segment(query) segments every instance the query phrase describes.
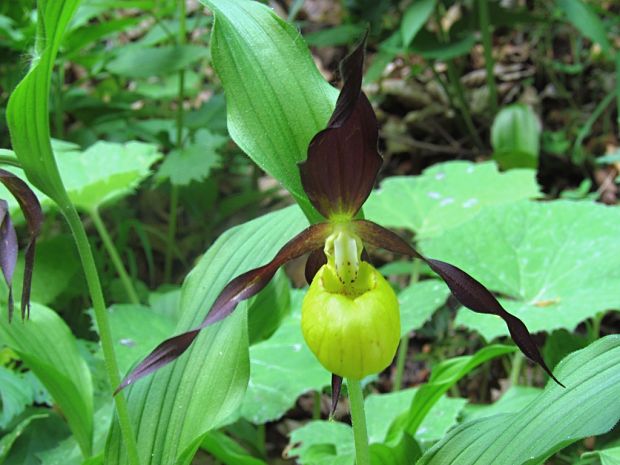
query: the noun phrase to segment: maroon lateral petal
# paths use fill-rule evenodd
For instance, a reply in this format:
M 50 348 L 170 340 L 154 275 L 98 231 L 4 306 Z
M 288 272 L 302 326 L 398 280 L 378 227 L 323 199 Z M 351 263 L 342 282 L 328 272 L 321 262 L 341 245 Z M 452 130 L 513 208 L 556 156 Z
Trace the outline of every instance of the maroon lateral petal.
M 29 234 L 28 242 L 25 248 L 25 262 L 21 302 L 21 314 L 23 319 L 30 314 L 30 300 L 32 277 L 34 264 L 36 240 L 39 234 L 43 221 L 43 215 L 41 207 L 37 197 L 27 184 L 14 174 L 6 170 L 0 169 L 0 180 L 17 200 L 24 215 L 26 221 Z
M 361 91 L 366 36 L 351 53 L 343 61 L 341 67 L 344 84 L 327 127 L 315 135 L 309 145 L 307 159 L 299 165 L 302 185 L 312 204 L 322 215 L 328 218 L 338 214 L 352 217 L 357 213 L 372 190 L 377 174 L 382 164 L 382 159 L 377 150 L 378 132 L 377 123 L 373 108 L 365 95 Z
M 8 318 L 10 323 L 13 315 L 14 307 L 12 285 L 12 279 L 17 260 L 18 244 L 15 229 L 10 218 L 8 204 L 5 200 L 0 200 L 0 267 L 9 291 L 8 298 Z
M 336 374 L 332 374 L 331 383 L 332 390 L 331 397 L 331 404 L 330 411 L 329 415 L 330 419 L 334 416 L 338 403 L 340 395 L 343 378 Z
M 305 278 L 307 283 L 311 284 L 314 277 L 319 270 L 323 265 L 327 263 L 327 259 L 324 253 L 323 248 L 318 248 L 311 252 L 306 262 L 305 269 Z
M 506 311 L 488 289 L 468 274 L 454 265 L 441 261 L 424 257 L 418 252 L 406 241 L 393 232 L 367 220 L 358 220 L 354 222 L 356 231 L 363 241 L 375 247 L 379 247 L 397 253 L 421 259 L 429 265 L 431 269 L 445 281 L 454 297 L 464 306 L 475 312 L 497 315 L 504 320 L 514 341 L 524 354 L 529 358 L 540 365 L 557 384 L 564 387 L 553 374 L 544 361 L 532 336 L 526 326 L 520 319 Z
M 255 295 L 266 286 L 280 267 L 287 262 L 314 250 L 323 244 L 333 228 L 327 222 L 310 226 L 284 245 L 276 255 L 273 260 L 265 265 L 239 275 L 227 284 L 216 299 L 205 319 L 198 327 L 164 341 L 155 349 L 125 377 L 119 387 L 115 390 L 115 394 L 133 382 L 161 368 L 176 359 L 185 352 L 202 329 L 225 318 L 233 312 L 238 303 Z

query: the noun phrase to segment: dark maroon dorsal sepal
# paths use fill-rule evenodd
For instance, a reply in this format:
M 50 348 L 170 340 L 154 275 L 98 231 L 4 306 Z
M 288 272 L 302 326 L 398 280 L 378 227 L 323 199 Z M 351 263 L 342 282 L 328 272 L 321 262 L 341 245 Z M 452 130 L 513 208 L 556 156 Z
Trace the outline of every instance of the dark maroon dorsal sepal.
M 382 164 L 382 158 L 377 151 L 378 129 L 375 114 L 371 104 L 361 90 L 366 37 L 364 37 L 350 55 L 343 60 L 341 70 L 344 82 L 334 111 L 326 129 L 316 134 L 309 145 L 307 159 L 299 165 L 302 185 L 312 204 L 325 218 L 344 217 L 352 218 L 359 210 L 372 190 L 378 172 Z

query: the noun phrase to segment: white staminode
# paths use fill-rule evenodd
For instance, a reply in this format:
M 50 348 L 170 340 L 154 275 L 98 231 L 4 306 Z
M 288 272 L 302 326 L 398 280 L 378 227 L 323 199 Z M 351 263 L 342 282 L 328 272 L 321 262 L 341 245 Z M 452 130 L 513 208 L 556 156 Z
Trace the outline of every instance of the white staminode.
M 335 267 L 338 277 L 342 284 L 349 284 L 354 282 L 357 278 L 359 270 L 363 245 L 361 239 L 354 233 L 350 231 L 343 225 L 336 227 L 335 231 L 328 237 L 325 243 L 324 253 L 328 259 L 329 264 Z

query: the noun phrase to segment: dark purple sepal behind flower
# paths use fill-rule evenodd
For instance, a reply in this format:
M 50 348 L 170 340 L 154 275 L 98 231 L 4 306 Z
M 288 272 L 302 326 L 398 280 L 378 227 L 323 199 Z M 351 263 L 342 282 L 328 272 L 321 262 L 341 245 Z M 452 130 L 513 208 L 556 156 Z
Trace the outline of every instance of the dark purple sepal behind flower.
M 309 145 L 307 159 L 299 165 L 302 185 L 312 204 L 322 215 L 328 218 L 338 215 L 353 217 L 359 210 L 372 189 L 378 172 L 382 164 L 382 159 L 377 150 L 378 134 L 377 122 L 372 106 L 361 90 L 363 71 L 365 36 L 352 53 L 343 60 L 341 68 L 344 83 L 331 118 L 326 128 L 315 135 Z
M 9 322 L 11 321 L 14 309 L 12 286 L 12 279 L 17 260 L 18 244 L 15 229 L 10 218 L 8 203 L 4 200 L 0 200 L 0 267 L 8 288 L 8 314 Z
M 324 253 L 323 246 L 311 252 L 308 257 L 305 266 L 305 278 L 307 283 L 311 284 L 314 277 L 321 267 L 327 263 L 327 258 Z
M 34 264 L 36 239 L 40 232 L 41 226 L 43 222 L 43 215 L 41 207 L 37 197 L 27 184 L 11 172 L 0 169 L 0 180 L 16 199 L 19 204 L 26 221 L 29 234 L 29 238 L 25 250 L 25 265 L 22 289 L 21 308 L 22 319 L 29 315 L 30 311 L 30 298 L 33 268 Z
M 520 319 L 506 311 L 488 289 L 468 274 L 454 265 L 441 261 L 424 257 L 395 233 L 367 220 L 356 220 L 355 225 L 355 230 L 365 243 L 397 253 L 421 259 L 436 273 L 445 281 L 454 297 L 464 306 L 475 312 L 497 315 L 504 320 L 515 343 L 528 358 L 539 364 L 556 383 L 564 387 L 555 377 L 544 361 L 532 336 L 526 326 Z
M 332 391 L 331 396 L 331 405 L 329 414 L 330 420 L 334 416 L 338 403 L 341 391 L 342 383 L 343 379 L 340 375 L 332 374 L 331 383 L 331 387 Z
M 176 359 L 185 352 L 202 329 L 223 319 L 233 312 L 238 303 L 255 295 L 267 285 L 279 268 L 287 262 L 319 248 L 323 244 L 332 230 L 332 226 L 326 222 L 308 227 L 283 246 L 272 261 L 263 266 L 248 271 L 236 277 L 227 284 L 216 299 L 206 317 L 199 326 L 191 330 L 166 340 L 158 346 L 135 368 L 126 376 L 119 387 L 115 390 L 115 394 L 133 382 L 161 368 Z

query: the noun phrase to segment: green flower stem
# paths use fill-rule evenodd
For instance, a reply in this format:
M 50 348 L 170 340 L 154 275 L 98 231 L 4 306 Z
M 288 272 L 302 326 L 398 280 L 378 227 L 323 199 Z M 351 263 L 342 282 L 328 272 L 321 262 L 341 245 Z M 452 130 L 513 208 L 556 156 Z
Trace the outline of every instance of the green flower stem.
M 74 206 L 67 200 L 62 210 L 74 237 L 83 267 L 85 277 L 91 298 L 100 339 L 109 383 L 114 388 L 120 384 L 120 374 L 113 345 L 113 341 L 108 319 L 106 307 L 94 259 L 86 233 L 80 218 Z M 139 465 L 138 452 L 132 426 L 130 422 L 126 401 L 122 392 L 114 397 L 121 432 L 127 451 L 130 465 Z
M 370 465 L 370 457 L 364 405 L 364 399 L 360 380 L 347 379 L 347 384 L 349 399 L 352 425 L 354 437 L 356 456 L 356 465 Z
M 392 390 L 395 392 L 401 390 L 405 364 L 408 351 L 409 341 L 409 332 L 402 337 L 400 341 L 399 348 L 397 356 L 397 360 L 396 371 Z
M 314 391 L 313 401 L 312 419 L 315 420 L 320 420 L 321 416 L 321 403 L 322 395 L 320 390 L 316 390 L 318 391 Z
M 104 223 L 97 208 L 95 208 L 88 213 L 92 220 L 94 225 L 97 230 L 110 257 L 120 279 L 124 287 L 129 300 L 133 304 L 140 304 L 140 301 L 132 281 L 127 272 L 116 248 Z
M 474 143 L 479 150 L 484 150 L 484 145 L 476 129 L 465 97 L 465 93 L 457 72 L 454 59 L 446 59 L 448 81 L 454 91 L 460 112 L 468 132 Z M 438 27 L 439 37 L 439 41 L 445 44 L 449 42 L 450 38 L 448 32 L 443 30 L 441 19 L 440 5 L 438 4 L 435 10 L 435 17 Z
M 523 364 L 524 358 L 523 354 L 519 351 L 516 351 L 513 357 L 512 362 L 512 366 L 510 374 L 510 382 L 511 386 L 515 386 L 519 384 L 519 379 Z
M 487 88 L 489 92 L 489 105 L 494 116 L 497 112 L 497 107 L 498 103 L 497 96 L 497 89 L 494 76 L 494 62 L 492 54 L 492 45 L 490 29 L 491 27 L 489 19 L 488 0 L 479 0 L 478 5 L 479 17 L 485 61 Z
M 409 332 L 401 338 L 397 359 L 396 372 L 393 385 L 393 392 L 399 391 L 402 387 L 402 382 L 406 358 L 408 353 L 409 339 L 410 341 Z M 421 264 L 420 260 L 414 259 L 412 265 L 410 281 L 411 286 L 419 280 L 420 268 Z
M 177 218 L 179 197 L 178 186 L 172 184 L 171 189 L 169 215 L 165 257 L 164 270 L 164 282 L 169 282 L 172 275 L 172 261 L 174 244 L 177 227 Z M 183 69 L 178 72 L 179 82 L 177 101 L 176 130 L 176 149 L 181 150 L 183 146 L 184 109 L 183 105 L 184 99 L 185 73 Z M 178 31 L 177 45 L 183 45 L 186 41 L 186 9 L 185 0 L 178 0 L 179 32 Z

